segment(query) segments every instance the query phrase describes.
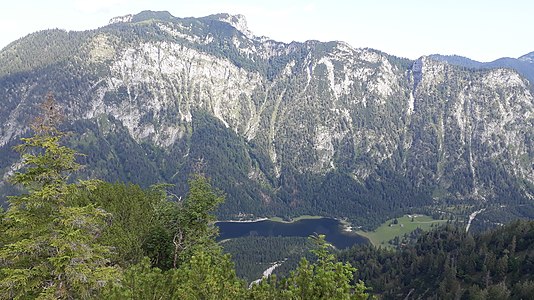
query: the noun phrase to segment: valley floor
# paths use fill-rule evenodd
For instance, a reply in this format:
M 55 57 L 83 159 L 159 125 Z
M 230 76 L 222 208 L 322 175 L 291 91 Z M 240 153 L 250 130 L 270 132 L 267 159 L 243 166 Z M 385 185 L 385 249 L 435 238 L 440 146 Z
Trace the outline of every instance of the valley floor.
M 396 218 L 388 220 L 376 229 L 372 231 L 357 230 L 356 233 L 369 239 L 374 246 L 390 247 L 391 246 L 388 242 L 396 238 L 412 232 L 418 228 L 425 231 L 429 231 L 432 227 L 446 223 L 448 220 L 435 220 L 429 216 L 417 214 L 418 215 L 406 215 L 400 218 Z

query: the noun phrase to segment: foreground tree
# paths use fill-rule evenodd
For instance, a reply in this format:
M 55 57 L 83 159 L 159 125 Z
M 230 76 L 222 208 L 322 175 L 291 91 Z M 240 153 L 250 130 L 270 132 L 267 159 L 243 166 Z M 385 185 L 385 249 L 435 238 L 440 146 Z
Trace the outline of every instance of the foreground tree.
M 158 221 L 156 213 L 160 207 L 165 205 L 169 201 L 165 198 L 164 191 L 158 186 L 144 189 L 137 185 L 129 183 L 118 183 L 99 182 L 93 190 L 82 190 L 72 202 L 72 206 L 86 206 L 92 204 L 102 208 L 113 216 L 110 225 L 105 227 L 97 240 L 100 244 L 112 247 L 113 252 L 110 258 L 112 263 L 118 265 L 123 268 L 127 268 L 131 265 L 138 264 L 146 255 L 153 259 L 153 263 L 158 264 L 162 261 L 166 261 L 171 256 L 164 248 L 166 241 L 170 239 L 162 231 L 162 226 Z
M 189 191 L 184 200 L 172 201 L 167 200 L 157 203 L 152 221 L 155 225 L 145 244 L 147 258 L 125 270 L 123 280 L 107 289 L 104 295 L 104 299 L 239 299 L 243 299 L 247 291 L 245 282 L 237 277 L 230 256 L 224 254 L 215 239 L 217 232 L 214 222 L 213 210 L 225 199 L 218 191 L 213 188 L 206 177 L 196 174 L 189 181 Z M 160 196 L 165 199 L 166 195 Z
M 188 182 L 189 190 L 184 200 L 180 198 L 175 201 L 168 200 L 163 188 L 156 186 L 152 188 L 160 191 L 162 200 L 155 207 L 153 225 L 144 245 L 147 255 L 151 258 L 153 265 L 163 270 L 176 269 L 183 263 L 189 260 L 193 253 L 198 249 L 217 252 L 219 248 L 215 240 L 217 234 L 216 219 L 213 214 L 218 205 L 224 201 L 222 194 L 211 186 L 208 178 L 199 174 L 193 174 Z
M 76 196 L 80 190 L 90 190 L 95 186 L 95 181 L 83 181 L 75 183 L 68 183 L 69 175 L 81 167 L 75 161 L 76 155 L 75 151 L 61 144 L 65 134 L 56 127 L 62 119 L 52 96 L 48 95 L 41 107 L 41 114 L 32 125 L 33 135 L 22 139 L 22 144 L 14 148 L 22 155 L 22 171 L 15 173 L 10 181 L 21 186 L 27 191 L 22 195 L 9 198 L 9 207 L 4 216 L 3 223 L 6 228 L 2 238 L 3 244 L 0 250 L 0 297 L 4 299 L 40 298 L 45 299 L 86 299 L 97 295 L 101 288 L 109 282 L 119 278 L 117 268 L 107 266 L 110 249 L 95 242 L 109 218 L 109 214 L 91 204 L 84 206 L 68 206 L 69 199 Z

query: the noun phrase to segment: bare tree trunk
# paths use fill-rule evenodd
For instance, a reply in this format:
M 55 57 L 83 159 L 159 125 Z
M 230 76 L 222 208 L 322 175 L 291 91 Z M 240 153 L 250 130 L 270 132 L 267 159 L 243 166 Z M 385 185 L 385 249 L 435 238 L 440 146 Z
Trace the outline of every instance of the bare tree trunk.
M 176 270 L 177 264 L 179 250 L 182 248 L 183 238 L 183 233 L 181 229 L 175 233 L 175 234 L 173 238 L 174 250 L 173 264 L 173 268 L 175 268 Z

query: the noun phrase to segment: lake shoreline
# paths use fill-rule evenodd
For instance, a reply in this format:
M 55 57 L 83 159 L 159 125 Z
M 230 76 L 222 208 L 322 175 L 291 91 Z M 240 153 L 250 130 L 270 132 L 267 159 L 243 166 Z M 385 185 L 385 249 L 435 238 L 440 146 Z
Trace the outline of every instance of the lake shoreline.
M 288 221 L 283 219 L 279 217 L 270 217 L 269 220 L 276 222 L 288 224 L 294 223 L 303 220 L 310 220 L 317 219 L 328 218 L 328 217 L 313 215 L 303 215 L 293 218 Z M 336 218 L 331 218 L 334 219 Z
M 224 222 L 241 223 L 250 223 L 262 221 L 269 220 L 271 219 L 264 217 L 260 218 L 247 220 L 218 220 L 214 222 L 217 223 Z
M 352 229 L 352 224 L 345 219 L 342 219 L 334 217 L 329 217 L 313 215 L 302 215 L 297 217 L 296 217 L 289 220 L 285 220 L 280 217 L 276 216 L 272 217 L 259 217 L 255 219 L 221 220 L 214 221 L 217 223 L 221 222 L 244 223 L 250 223 L 263 221 L 267 221 L 267 220 L 275 222 L 287 224 L 291 224 L 303 220 L 324 219 L 333 219 L 338 221 L 348 228 Z
M 282 223 L 289 224 L 303 220 L 316 219 L 329 218 L 339 220 L 336 218 L 326 217 L 322 216 L 310 215 L 303 215 L 290 219 L 289 221 L 285 220 L 280 217 L 276 216 L 270 217 L 260 217 L 253 219 L 243 219 L 218 220 L 214 223 L 224 222 L 241 223 L 251 223 L 256 222 L 265 221 L 269 220 L 270 221 Z M 339 221 L 341 221 L 340 218 Z

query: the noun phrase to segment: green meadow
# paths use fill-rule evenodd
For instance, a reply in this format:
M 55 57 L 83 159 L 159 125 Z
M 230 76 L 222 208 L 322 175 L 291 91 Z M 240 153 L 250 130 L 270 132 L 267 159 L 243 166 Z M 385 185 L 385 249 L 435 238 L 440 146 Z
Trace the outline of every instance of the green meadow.
M 434 220 L 432 217 L 424 215 L 406 215 L 397 219 L 398 223 L 394 224 L 394 219 L 388 220 L 375 230 L 369 232 L 358 230 L 357 233 L 369 239 L 374 246 L 384 246 L 388 247 L 391 245 L 387 242 L 398 236 L 400 237 L 415 230 L 415 229 L 420 228 L 426 231 L 430 230 L 434 224 L 442 224 L 448 221 L 446 220 Z

